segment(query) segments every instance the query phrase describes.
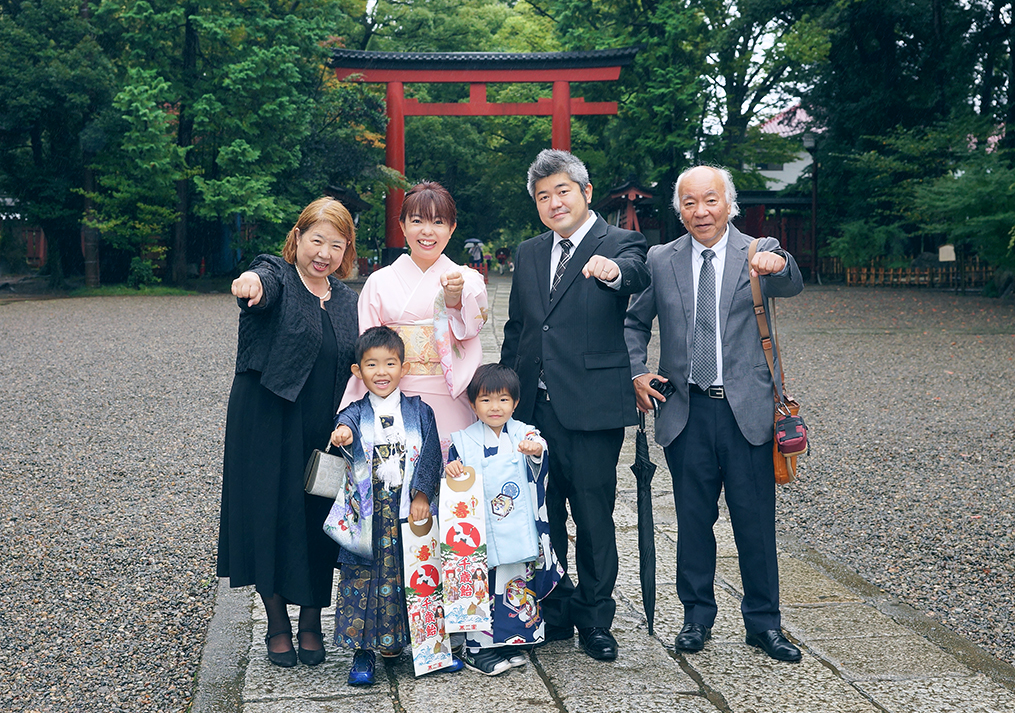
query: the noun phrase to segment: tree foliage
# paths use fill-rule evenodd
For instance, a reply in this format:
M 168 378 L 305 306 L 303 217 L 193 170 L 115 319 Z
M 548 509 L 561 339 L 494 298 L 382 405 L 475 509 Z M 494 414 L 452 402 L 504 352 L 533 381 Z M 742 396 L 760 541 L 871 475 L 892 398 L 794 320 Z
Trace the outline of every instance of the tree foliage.
M 467 236 L 509 246 L 541 229 L 524 184 L 525 167 L 550 140 L 549 117 L 410 117 L 406 123 L 406 177 L 384 169 L 384 87 L 337 80 L 325 64 L 333 46 L 390 51 L 560 51 L 639 46 L 639 53 L 617 82 L 575 84 L 571 94 L 593 101 L 618 101 L 619 115 L 572 118 L 572 149 L 588 163 L 597 194 L 632 177 L 657 189 L 659 216 L 678 231 L 668 194 L 678 172 L 703 160 L 729 166 L 740 189 L 765 187 L 756 164 L 787 162 L 799 152 L 799 142 L 758 131 L 761 121 L 801 99 L 819 136 L 821 232 L 846 259 L 930 249 L 951 239 L 999 265 L 1010 259 L 1010 194 L 1003 190 L 1015 136 L 1015 74 L 1012 4 L 998 0 L 699 0 L 304 0 L 300 2 L 197 0 L 0 0 L 0 192 L 16 199 L 26 218 L 43 226 L 58 258 L 53 269 L 79 269 L 81 224 L 100 230 L 107 249 L 148 260 L 153 242 L 169 252 L 165 275 L 180 280 L 193 254 L 225 256 L 230 246 L 256 250 L 277 245 L 282 225 L 329 184 L 354 188 L 373 206 L 360 217 L 360 243 L 379 245 L 383 235 L 383 198 L 392 187 L 431 178 L 446 184 L 458 201 L 460 224 L 450 248 L 453 255 Z M 489 101 L 530 102 L 551 95 L 549 84 L 489 85 Z M 466 84 L 408 84 L 405 93 L 422 101 L 462 101 L 469 95 Z M 993 208 L 962 202 L 970 187 L 996 191 Z
M 107 117 L 109 133 L 119 137 L 119 141 L 98 155 L 95 162 L 100 189 L 89 194 L 95 205 L 94 213 L 83 220 L 100 231 L 111 246 L 133 252 L 158 239 L 180 218 L 176 210 L 176 183 L 185 173 L 185 148 L 176 145 L 173 116 L 163 108 L 171 98 L 169 83 L 151 70 L 130 68 L 125 85 L 113 99 L 112 109 L 119 117 Z
M 990 16 L 1002 17 L 997 2 L 960 2 L 953 0 L 911 0 L 899 3 L 831 2 L 824 18 L 832 41 L 827 60 L 811 64 L 812 86 L 803 97 L 820 133 L 818 156 L 821 162 L 821 219 L 833 251 L 848 261 L 849 255 L 890 253 L 894 244 L 904 255 L 933 250 L 944 241 L 967 245 L 997 266 L 1005 263 L 1013 206 L 1009 192 L 1001 190 L 979 206 L 980 216 L 974 220 L 969 205 L 961 208 L 963 189 L 977 186 L 974 176 L 1004 182 L 1006 153 L 986 153 L 1006 144 L 1005 131 L 997 121 L 1005 115 L 1010 86 L 997 71 L 1005 52 L 1004 33 L 988 25 Z M 973 224 L 998 228 L 981 232 L 968 230 Z M 947 207 L 933 204 L 948 197 Z
M 1015 230 L 1015 169 L 999 150 L 988 152 L 982 149 L 970 153 L 954 170 L 920 186 L 915 190 L 913 203 L 921 215 L 924 229 L 941 234 L 948 241 L 974 252 L 991 265 L 1015 269 Z
M 86 154 L 95 147 L 82 143 L 89 127 L 108 106 L 116 92 L 111 61 L 103 48 L 109 38 L 104 28 L 91 17 L 88 6 L 66 0 L 5 0 L 0 3 L 0 193 L 15 199 L 25 220 L 43 227 L 49 240 L 50 256 L 48 267 L 57 281 L 66 270 L 75 271 L 81 267 L 80 250 L 76 250 L 84 198 L 72 190 L 82 185 Z
M 138 252 L 154 239 L 170 249 L 172 278 L 179 280 L 185 275 L 188 245 L 215 251 L 209 244 L 240 216 L 273 245 L 278 228 L 332 182 L 358 183 L 370 191 L 391 178 L 379 169 L 383 123 L 380 101 L 361 89 L 339 85 L 325 66 L 337 27 L 353 25 L 338 1 L 328 0 L 288 3 L 264 0 L 189 2 L 170 0 L 31 0 L 0 5 L 0 157 L 0 191 L 16 199 L 27 220 L 42 224 L 55 251 L 72 255 L 81 221 L 99 229 L 108 248 Z M 331 163 L 336 154 L 345 160 L 339 166 Z

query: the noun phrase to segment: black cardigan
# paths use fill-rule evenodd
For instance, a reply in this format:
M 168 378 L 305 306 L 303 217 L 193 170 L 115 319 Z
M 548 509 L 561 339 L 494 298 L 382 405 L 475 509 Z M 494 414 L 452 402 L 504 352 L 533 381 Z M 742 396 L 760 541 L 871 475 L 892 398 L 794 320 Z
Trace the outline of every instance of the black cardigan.
M 279 257 L 271 255 L 258 255 L 247 269 L 259 275 L 264 292 L 259 303 L 252 307 L 247 307 L 248 299 L 237 299 L 240 309 L 236 363 L 236 374 L 249 370 L 261 373 L 260 384 L 273 393 L 291 402 L 295 401 L 311 371 L 322 343 L 319 299 L 305 287 L 295 267 Z M 324 305 L 332 324 L 339 347 L 339 359 L 335 382 L 334 409 L 338 408 L 355 359 L 354 344 L 358 334 L 357 294 L 334 277 L 328 277 L 333 294 Z

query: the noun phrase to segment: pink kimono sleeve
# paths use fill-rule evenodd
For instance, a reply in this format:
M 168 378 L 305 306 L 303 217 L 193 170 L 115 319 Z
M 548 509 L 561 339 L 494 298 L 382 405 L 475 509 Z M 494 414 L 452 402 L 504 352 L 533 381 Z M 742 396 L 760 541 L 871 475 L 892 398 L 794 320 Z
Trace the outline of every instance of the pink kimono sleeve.
M 438 333 L 438 348 L 442 353 L 442 362 L 451 397 L 457 398 L 464 393 L 476 370 L 482 363 L 482 347 L 479 335 L 488 318 L 486 286 L 482 277 L 476 270 L 462 267 L 461 271 L 465 281 L 460 307 L 446 310 L 446 316 L 450 333 L 450 354 L 443 352 L 440 337 Z

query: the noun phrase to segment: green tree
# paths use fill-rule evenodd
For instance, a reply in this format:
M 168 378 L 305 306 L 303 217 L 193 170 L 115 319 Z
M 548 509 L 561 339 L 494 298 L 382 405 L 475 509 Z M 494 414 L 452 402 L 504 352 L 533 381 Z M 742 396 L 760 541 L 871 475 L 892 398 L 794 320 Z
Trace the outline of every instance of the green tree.
M 108 107 L 116 91 L 112 66 L 105 49 L 109 38 L 102 24 L 92 17 L 92 4 L 62 0 L 3 0 L 0 4 L 0 192 L 17 200 L 17 210 L 28 222 L 40 225 L 45 231 L 50 250 L 48 266 L 53 282 L 60 282 L 66 272 L 78 272 L 82 267 L 80 220 L 86 200 L 72 189 L 83 186 L 90 153 L 100 147 L 105 138 L 88 130 Z
M 119 115 L 115 128 L 120 140 L 97 158 L 96 165 L 100 190 L 90 195 L 96 205 L 94 214 L 85 218 L 86 223 L 100 231 L 110 245 L 135 254 L 159 241 L 180 217 L 176 210 L 176 183 L 185 173 L 185 149 L 176 145 L 173 116 L 163 108 L 171 98 L 169 83 L 151 70 L 130 68 L 127 82 L 113 100 L 113 107 Z
M 842 226 L 862 221 L 872 227 L 898 225 L 914 239 L 910 250 L 919 248 L 922 231 L 918 217 L 913 215 L 912 190 L 921 180 L 934 179 L 954 167 L 956 135 L 939 127 L 953 116 L 962 116 L 973 92 L 975 55 L 971 50 L 971 9 L 959 0 L 910 0 L 896 3 L 850 2 L 826 2 L 821 22 L 828 29 L 830 42 L 827 58 L 810 65 L 812 87 L 804 93 L 804 104 L 820 131 L 817 156 L 821 165 L 819 223 L 826 235 L 838 233 Z
M 953 170 L 915 188 L 913 204 L 920 214 L 924 229 L 942 236 L 943 241 L 952 242 L 961 250 L 976 253 L 989 264 L 1010 269 L 1015 268 L 1015 241 L 1012 234 L 1015 229 L 1015 169 L 1001 152 L 984 148 L 991 145 L 980 142 L 978 150 L 975 146 Z
M 782 159 L 788 158 L 779 136 L 750 130 L 760 118 L 771 116 L 789 104 L 797 94 L 805 77 L 802 68 L 824 60 L 829 50 L 829 38 L 820 18 L 815 19 L 809 13 L 815 9 L 813 0 L 713 0 L 699 5 L 705 28 L 701 48 L 706 57 L 704 70 L 706 107 L 701 129 L 704 133 L 700 140 L 702 158 L 737 169 L 766 159 L 780 163 L 779 156 L 754 158 L 769 151 L 782 152 Z M 763 187 L 759 177 L 746 181 L 740 180 L 744 187 Z M 712 121 L 721 130 L 716 134 L 707 130 Z
M 327 81 L 326 59 L 333 27 L 345 18 L 339 4 L 330 0 L 296 3 L 257 0 L 239 5 L 223 2 L 190 3 L 132 0 L 123 5 L 107 5 L 107 14 L 121 25 L 121 52 L 125 65 L 159 72 L 171 87 L 175 99 L 164 111 L 173 115 L 177 147 L 164 146 L 167 155 L 184 149 L 189 170 L 181 171 L 175 185 L 177 221 L 173 242 L 172 275 L 175 282 L 185 277 L 188 228 L 196 217 L 213 224 L 232 224 L 236 216 L 262 227 L 261 232 L 271 245 L 278 240 L 268 237 L 277 225 L 292 217 L 301 206 L 325 187 L 300 180 L 300 170 L 315 162 L 305 160 L 305 152 L 329 144 L 329 128 L 348 142 L 350 134 L 326 109 L 347 108 L 349 101 L 336 101 L 326 96 L 336 88 Z

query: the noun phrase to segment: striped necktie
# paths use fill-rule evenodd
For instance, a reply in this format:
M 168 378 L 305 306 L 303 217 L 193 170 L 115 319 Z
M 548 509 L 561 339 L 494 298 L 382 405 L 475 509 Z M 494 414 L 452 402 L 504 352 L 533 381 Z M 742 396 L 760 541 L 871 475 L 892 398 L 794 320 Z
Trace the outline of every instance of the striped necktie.
M 551 287 L 550 296 L 552 299 L 563 274 L 565 270 L 570 257 L 570 252 L 572 248 L 572 244 L 570 240 L 566 238 L 560 241 L 561 253 L 560 258 L 556 268 Z
M 716 256 L 712 250 L 703 250 L 702 255 L 703 261 L 699 275 L 692 349 L 692 379 L 700 388 L 707 388 L 715 382 L 717 375 L 716 340 L 716 322 L 715 318 L 716 298 L 715 271 L 711 261 Z

